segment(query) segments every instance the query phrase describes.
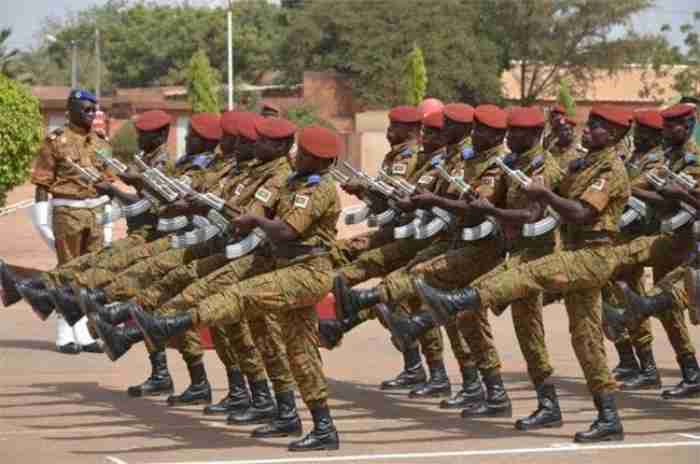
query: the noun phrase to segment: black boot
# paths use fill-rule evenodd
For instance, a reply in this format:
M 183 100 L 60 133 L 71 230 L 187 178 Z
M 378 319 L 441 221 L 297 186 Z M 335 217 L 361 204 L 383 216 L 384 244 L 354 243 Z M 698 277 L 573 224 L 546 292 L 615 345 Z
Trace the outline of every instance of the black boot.
M 306 451 L 335 450 L 339 449 L 339 436 L 331 418 L 329 408 L 325 407 L 312 409 L 311 413 L 314 423 L 314 427 L 312 431 L 300 440 L 292 442 L 288 447 L 289 451 Z
M 642 296 L 635 292 L 625 282 L 616 282 L 617 285 L 623 292 L 627 302 L 627 309 L 625 316 L 629 324 L 634 325 L 638 325 L 641 320 L 648 317 L 655 316 L 673 307 L 673 298 L 671 294 L 667 292 L 663 292 L 653 296 Z
M 441 401 L 440 406 L 441 409 L 464 409 L 474 403 L 484 400 L 484 392 L 478 369 L 474 367 L 465 367 L 461 369 L 462 375 L 462 389 L 449 399 Z
M 640 367 L 637 361 L 632 344 L 628 339 L 615 343 L 615 347 L 619 357 L 619 363 L 612 371 L 615 377 L 615 379 L 619 381 L 628 379 L 639 375 L 640 371 Z
M 427 376 L 423 367 L 418 347 L 414 347 L 403 352 L 404 364 L 404 369 L 393 379 L 382 382 L 380 386 L 381 390 L 394 390 L 409 389 L 414 387 L 423 385 L 427 380 Z
M 50 296 L 55 306 L 56 311 L 63 316 L 68 324 L 72 327 L 83 317 L 83 313 L 81 309 L 77 298 L 73 291 L 70 287 L 59 287 L 50 289 Z
M 208 415 L 229 414 L 244 410 L 250 406 L 250 398 L 245 380 L 241 371 L 237 368 L 232 368 L 227 370 L 227 374 L 229 389 L 227 396 L 222 399 L 219 403 L 204 407 L 203 414 Z
M 415 388 L 409 392 L 409 397 L 414 398 L 431 398 L 449 396 L 451 392 L 451 384 L 445 368 L 444 362 L 440 360 L 429 363 L 429 368 L 430 378 L 428 382 L 421 386 Z
M 16 284 L 16 289 L 20 294 L 29 304 L 35 314 L 42 320 L 46 320 L 53 312 L 55 307 L 49 291 L 43 283 L 39 280 L 28 279 L 21 281 Z
M 625 309 L 613 306 L 603 301 L 602 306 L 602 329 L 607 339 L 614 343 L 624 338 L 628 332 L 627 325 L 628 316 L 626 315 L 627 311 Z
M 458 312 L 468 310 L 474 311 L 481 308 L 481 300 L 477 289 L 467 287 L 459 290 L 447 291 L 440 290 L 430 286 L 421 278 L 414 279 L 414 285 L 422 300 L 431 312 L 436 322 L 440 325 L 446 325 Z
M 329 319 L 324 319 L 319 321 L 319 335 L 321 346 L 329 350 L 338 347 L 345 333 L 347 333 L 357 326 L 366 321 L 355 316 L 353 317 L 347 317 L 341 320 Z
M 263 424 L 275 419 L 277 413 L 277 409 L 273 400 L 268 384 L 266 380 L 263 380 L 250 383 L 252 401 L 250 407 L 243 411 L 229 414 L 227 418 L 227 423 L 240 425 L 245 424 Z
M 632 390 L 655 389 L 660 389 L 662 385 L 655 361 L 652 349 L 650 347 L 638 353 L 641 365 L 641 369 L 637 375 L 624 379 L 620 386 L 620 390 Z
M 376 304 L 372 309 L 376 316 L 389 331 L 391 335 L 391 340 L 396 349 L 402 352 L 415 346 L 417 339 L 431 329 L 437 327 L 432 314 L 428 311 L 423 311 L 410 315 L 408 318 L 402 315 L 393 313 L 387 304 Z
M 148 344 L 150 351 L 159 351 L 165 348 L 168 340 L 172 337 L 179 335 L 189 329 L 194 327 L 192 316 L 189 312 L 180 313 L 174 316 L 165 317 L 153 315 L 142 311 L 140 305 L 134 304 L 130 307 L 130 315 L 144 335 L 144 340 Z
M 191 383 L 185 391 L 179 395 L 172 395 L 167 398 L 167 405 L 170 406 L 208 404 L 212 402 L 212 394 L 211 387 L 208 381 L 204 365 L 201 361 L 193 365 L 188 365 L 188 371 L 191 379 Z
M 528 417 L 517 420 L 515 424 L 515 428 L 522 431 L 544 428 L 548 428 L 561 427 L 563 424 L 561 412 L 559 405 L 555 387 L 550 384 L 542 384 L 536 388 L 538 403 L 538 408 Z
M 20 301 L 22 297 L 16 286 L 19 280 L 15 273 L 11 271 L 9 266 L 2 260 L 0 260 L 0 285 L 2 288 L 2 292 L 0 292 L 1 299 L 4 306 L 8 307 Z
M 99 314 L 100 318 L 105 322 L 117 325 L 127 322 L 130 318 L 130 310 L 133 308 L 137 309 L 136 304 L 130 301 L 124 302 L 116 302 L 109 304 L 103 303 L 102 299 L 95 296 L 95 293 L 89 289 L 81 289 L 78 298 L 81 309 L 83 313 L 89 320 L 93 319 L 95 314 Z
M 296 408 L 294 391 L 276 393 L 277 407 L 277 417 L 271 422 L 253 430 L 252 437 L 257 438 L 284 437 L 289 436 L 301 436 L 302 432 L 302 424 Z
M 99 337 L 102 341 L 104 345 L 104 350 L 110 360 L 115 361 L 125 354 L 130 349 L 133 344 L 143 341 L 143 336 L 139 330 L 135 327 L 124 326 L 120 327 L 116 327 L 103 321 L 98 316 L 95 320 L 95 328 Z
M 334 281 L 333 293 L 335 298 L 337 311 L 337 317 L 341 319 L 348 318 L 355 318 L 360 310 L 364 308 L 368 308 L 380 302 L 379 292 L 376 288 L 364 289 L 352 289 L 347 283 L 346 278 L 337 275 Z
M 690 354 L 677 359 L 681 368 L 683 379 L 677 386 L 669 390 L 665 390 L 662 394 L 662 399 L 677 399 L 692 398 L 700 395 L 700 370 L 697 359 L 694 354 Z
M 174 393 L 174 385 L 167 366 L 167 356 L 165 351 L 157 351 L 149 355 L 152 371 L 150 377 L 142 383 L 138 385 L 128 387 L 128 395 L 132 397 L 151 396 L 155 396 Z
M 594 395 L 594 402 L 598 410 L 598 417 L 586 432 L 577 432 L 573 440 L 578 443 L 587 443 L 607 441 L 618 441 L 624 439 L 624 431 L 616 407 L 614 397 L 611 393 Z
M 486 399 L 479 402 L 474 403 L 469 407 L 463 410 L 461 414 L 463 418 L 480 417 L 512 417 L 512 407 L 511 402 L 505 388 L 500 374 L 494 374 L 483 378 L 486 389 Z

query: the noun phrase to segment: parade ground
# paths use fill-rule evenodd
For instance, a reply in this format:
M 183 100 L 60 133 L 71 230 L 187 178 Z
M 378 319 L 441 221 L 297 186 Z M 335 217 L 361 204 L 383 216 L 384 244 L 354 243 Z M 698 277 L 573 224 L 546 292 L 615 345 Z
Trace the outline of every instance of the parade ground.
M 596 413 L 569 341 L 567 314 L 559 303 L 545 308 L 547 337 L 565 421 L 564 427 L 524 433 L 513 429 L 514 420 L 533 411 L 537 404 L 517 344 L 509 311 L 492 322 L 503 365 L 504 380 L 513 401 L 513 418 L 463 420 L 458 411 L 441 411 L 437 406 L 438 400 L 412 400 L 404 393 L 384 393 L 377 384 L 401 371 L 402 362 L 379 323 L 371 322 L 348 335 L 339 349 L 322 352 L 330 385 L 332 409 L 342 444 L 337 452 L 292 454 L 287 451 L 288 438 L 257 440 L 249 437 L 252 427 L 228 427 L 223 417 L 203 417 L 200 407 L 166 408 L 164 398 L 132 399 L 126 395 L 127 386 L 142 382 L 150 372 L 144 347 L 135 347 L 117 364 L 98 354 L 65 355 L 55 352 L 53 319 L 42 323 L 23 302 L 0 312 L 0 463 L 54 464 L 257 463 L 508 463 L 592 463 L 597 462 L 698 464 L 700 453 L 700 399 L 669 402 L 660 399 L 660 391 L 624 392 L 617 397 L 626 433 L 626 441 L 587 446 L 572 444 L 573 433 L 589 426 Z M 54 255 L 37 236 L 25 209 L 0 218 L 0 257 L 12 264 L 47 270 L 54 265 Z M 665 387 L 679 383 L 680 372 L 660 323 L 654 321 L 655 353 Z M 207 352 L 206 363 L 216 402 L 227 392 L 225 373 L 214 352 Z M 167 352 L 177 391 L 187 388 L 187 369 L 175 350 Z M 30 197 L 33 189 L 24 186 L 11 194 L 8 205 Z M 446 361 L 455 389 L 460 379 L 451 352 Z M 310 415 L 298 399 L 306 433 L 311 427 Z M 618 362 L 611 344 L 607 345 L 611 368 Z M 700 327 L 690 327 L 694 343 L 700 343 Z

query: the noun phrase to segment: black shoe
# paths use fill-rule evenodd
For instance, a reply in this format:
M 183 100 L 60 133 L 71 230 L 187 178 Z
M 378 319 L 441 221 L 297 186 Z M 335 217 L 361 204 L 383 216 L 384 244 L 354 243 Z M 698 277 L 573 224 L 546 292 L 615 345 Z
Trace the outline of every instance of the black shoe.
M 19 293 L 29 304 L 34 313 L 44 322 L 53 312 L 55 307 L 49 291 L 41 281 L 28 279 L 21 281 L 16 284 L 16 288 Z
M 436 323 L 440 325 L 445 325 L 461 311 L 474 311 L 481 309 L 481 300 L 477 289 L 467 287 L 462 289 L 450 291 L 443 291 L 430 286 L 421 278 L 414 279 L 414 285 L 422 300 L 431 312 Z
M 393 313 L 388 305 L 382 304 L 377 304 L 371 309 L 381 322 L 389 331 L 391 335 L 391 340 L 396 349 L 402 352 L 415 346 L 417 339 L 431 329 L 437 327 L 432 314 L 427 311 L 422 311 L 412 315 L 408 318 L 402 315 Z
M 227 423 L 239 425 L 248 424 L 262 424 L 267 423 L 273 420 L 277 417 L 277 409 L 266 380 L 249 382 L 252 400 L 250 407 L 240 412 L 229 414 L 227 418 Z
M 296 452 L 306 451 L 335 450 L 339 449 L 340 440 L 336 429 L 334 426 L 328 407 L 311 409 L 314 425 L 313 430 L 303 438 L 289 444 L 288 450 Z
M 698 362 L 693 353 L 682 357 L 678 361 L 681 367 L 683 379 L 676 387 L 662 392 L 662 398 L 670 400 L 673 399 L 679 399 L 692 398 L 700 396 L 700 369 L 698 366 Z
M 8 307 L 20 301 L 22 298 L 16 286 L 19 280 L 15 274 L 3 260 L 0 260 L 0 282 L 1 290 L 0 295 L 4 306 Z
M 71 342 L 63 345 L 57 346 L 57 350 L 59 353 L 66 354 L 76 355 L 80 353 L 81 349 L 79 345 L 75 343 Z
M 73 291 L 70 287 L 58 287 L 49 290 L 51 298 L 54 304 L 57 313 L 61 314 L 70 327 L 74 326 L 83 317 L 83 313 L 81 309 L 77 298 Z
M 616 380 L 621 381 L 637 376 L 640 372 L 640 367 L 636 358 L 632 344 L 629 340 L 622 340 L 614 344 L 619 358 L 619 363 L 612 371 L 613 374 Z
M 338 319 L 351 318 L 356 318 L 361 309 L 368 308 L 380 302 L 379 292 L 376 288 L 364 289 L 352 289 L 347 283 L 346 279 L 340 275 L 335 277 L 333 291 L 336 303 L 336 314 Z
M 210 405 L 204 408 L 203 413 L 206 415 L 224 415 L 242 411 L 249 407 L 251 402 L 246 383 L 242 373 L 239 368 L 232 368 L 227 370 L 227 374 L 229 389 L 227 396 L 218 403 Z
M 191 383 L 185 391 L 179 395 L 172 395 L 167 398 L 167 405 L 172 406 L 189 405 L 208 404 L 212 402 L 212 394 L 211 387 L 207 378 L 205 368 L 203 362 L 199 362 L 193 365 L 188 365 L 188 369 L 191 381 Z
M 463 410 L 461 414 L 462 418 L 481 417 L 512 417 L 512 405 L 505 388 L 500 374 L 494 374 L 483 378 L 486 389 L 486 396 L 485 400 L 475 403 Z
M 603 301 L 602 306 L 602 328 L 604 334 L 608 340 L 614 343 L 618 343 L 618 341 L 623 340 L 628 332 L 626 310 L 622 308 L 615 307 Z
M 79 293 L 78 299 L 81 310 L 85 316 L 87 316 L 89 320 L 93 320 L 95 314 L 99 314 L 103 321 L 114 325 L 118 325 L 127 321 L 130 319 L 130 310 L 135 304 L 131 302 L 117 302 L 109 304 L 104 303 L 105 299 L 103 290 L 96 289 L 81 289 Z
M 172 394 L 174 390 L 174 385 L 167 366 L 167 356 L 165 351 L 158 351 L 153 353 L 149 354 L 149 359 L 151 364 L 152 370 L 150 377 L 141 384 L 128 387 L 127 394 L 132 397 L 151 396 L 156 396 L 166 394 Z
M 422 386 L 427 380 L 427 376 L 423 367 L 418 347 L 414 347 L 403 352 L 404 368 L 395 378 L 384 381 L 380 384 L 380 389 L 385 390 L 393 390 L 410 389 L 418 386 Z
M 638 325 L 640 321 L 647 317 L 656 316 L 665 311 L 673 307 L 673 297 L 670 293 L 665 292 L 652 296 L 642 296 L 633 291 L 625 282 L 619 281 L 615 283 L 623 292 L 627 302 L 627 310 L 625 313 L 628 323 L 632 325 Z
M 598 410 L 598 417 L 586 432 L 577 432 L 573 440 L 578 443 L 588 443 L 608 441 L 618 441 L 624 439 L 624 430 L 618 414 L 613 395 L 609 394 L 600 394 L 594 395 L 594 402 Z
M 143 334 L 150 351 L 160 351 L 164 349 L 169 339 L 182 333 L 194 327 L 192 317 L 189 312 L 185 312 L 169 317 L 163 317 L 150 314 L 142 311 L 140 305 L 134 304 L 130 307 L 130 313 L 132 318 Z
M 264 438 L 294 436 L 301 436 L 303 430 L 301 421 L 296 408 L 294 395 L 294 391 L 289 391 L 276 394 L 277 406 L 277 416 L 273 421 L 254 430 L 251 435 L 255 438 Z
M 96 316 L 94 327 L 100 339 L 102 340 L 105 354 L 113 361 L 117 360 L 125 354 L 131 347 L 134 344 L 144 340 L 142 333 L 135 327 L 126 326 L 116 327 L 101 320 L 99 316 Z
M 628 377 L 623 380 L 619 387 L 622 390 L 633 390 L 660 389 L 662 386 L 660 376 L 657 369 L 651 346 L 647 349 L 638 353 L 641 365 L 641 368 L 636 376 Z
M 103 347 L 97 342 L 93 342 L 93 343 L 86 345 L 82 345 L 80 349 L 84 352 L 90 353 L 101 354 L 105 353 L 105 351 Z
M 319 336 L 321 346 L 330 350 L 339 346 L 342 340 L 343 336 L 357 326 L 367 321 L 361 319 L 358 317 L 347 317 L 341 320 L 327 319 L 319 320 Z
M 440 406 L 441 409 L 465 409 L 475 403 L 483 401 L 484 397 L 484 392 L 478 369 L 474 367 L 466 367 L 462 369 L 462 389 L 450 398 L 446 400 L 441 401 Z
M 563 422 L 555 387 L 550 384 L 543 384 L 536 388 L 538 403 L 538 408 L 528 417 L 517 420 L 514 427 L 519 430 L 531 430 L 543 428 L 555 428 L 563 426 Z
M 438 397 L 449 396 L 451 392 L 451 385 L 443 361 L 435 361 L 429 364 L 430 379 L 423 385 L 415 388 L 409 392 L 409 398 L 434 398 Z

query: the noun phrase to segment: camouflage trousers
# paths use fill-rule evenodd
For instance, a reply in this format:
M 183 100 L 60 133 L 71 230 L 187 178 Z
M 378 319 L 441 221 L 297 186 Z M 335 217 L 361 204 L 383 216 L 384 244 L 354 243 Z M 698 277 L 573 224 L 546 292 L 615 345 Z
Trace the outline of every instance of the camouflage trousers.
M 595 244 L 576 250 L 558 251 L 546 256 L 497 273 L 479 282 L 478 288 L 483 307 L 499 307 L 526 298 L 533 298 L 544 292 L 563 293 L 568 316 L 572 345 L 587 382 L 589 390 L 592 394 L 615 391 L 616 385 L 608 368 L 602 329 L 601 313 L 602 305 L 601 288 L 605 286 L 614 273 L 619 260 L 612 245 L 604 244 Z
M 331 290 L 333 278 L 335 274 L 331 257 L 318 256 L 244 280 L 202 300 L 190 312 L 196 325 L 232 324 L 238 322 L 243 318 L 253 321 L 268 314 L 277 314 L 281 324 L 289 364 L 304 401 L 310 409 L 325 406 L 328 396 L 328 387 L 322 368 L 322 361 L 318 347 L 318 317 L 313 307 Z
M 254 320 L 242 319 L 232 324 L 214 324 L 216 336 L 228 341 L 239 362 L 240 368 L 249 379 L 261 380 L 266 377 L 266 371 L 276 393 L 294 390 L 295 384 L 287 359 L 283 337 L 283 330 L 277 314 L 270 313 Z M 171 314 L 189 310 L 208 297 L 249 278 L 272 271 L 285 263 L 262 253 L 252 253 L 238 259 L 227 262 L 188 285 L 178 294 L 169 300 L 157 306 L 150 306 L 151 310 L 156 310 L 164 314 Z M 216 254 L 190 263 L 189 268 L 193 265 L 200 270 L 208 270 L 219 264 L 222 256 Z M 224 365 L 232 356 L 217 351 Z M 136 302 L 140 301 L 137 295 Z
M 503 251 L 500 238 L 487 238 L 474 242 L 462 242 L 459 248 L 452 248 L 450 241 L 440 241 L 421 251 L 405 266 L 387 275 L 378 286 L 382 302 L 396 302 L 407 301 L 414 305 L 420 305 L 420 301 L 413 285 L 413 278 L 422 277 L 430 284 L 441 288 L 450 289 L 469 285 L 473 280 L 494 268 L 503 260 Z M 475 312 L 455 322 L 458 329 L 466 343 L 468 350 L 459 348 L 465 355 L 465 360 L 459 364 L 466 367 L 472 365 L 468 357 L 473 357 L 473 364 L 481 370 L 483 376 L 500 371 L 500 359 L 493 340 L 493 336 L 486 309 L 485 311 Z M 448 336 L 453 328 L 448 325 Z M 452 334 L 451 341 L 457 338 Z
M 96 210 L 89 209 L 62 207 L 54 207 L 53 212 L 53 229 L 55 237 L 55 247 L 59 267 L 83 255 L 98 251 L 104 246 L 104 232 L 102 227 L 96 224 L 95 217 Z
M 649 294 L 656 295 L 664 291 L 672 295 L 674 307 L 673 310 L 682 311 L 689 308 L 689 320 L 694 325 L 700 325 L 700 318 L 697 312 L 690 307 L 691 304 L 685 282 L 685 276 L 688 269 L 688 265 L 683 265 L 668 273 L 654 288 Z
M 536 386 L 543 384 L 554 372 L 546 346 L 543 316 L 542 294 L 540 293 L 513 301 L 510 305 L 514 327 L 519 346 L 527 365 L 528 373 L 532 382 Z M 528 262 L 533 261 L 553 252 L 553 247 L 543 247 L 523 249 L 511 253 L 503 262 L 493 269 L 475 280 L 471 285 L 478 287 L 481 282 Z M 500 315 L 506 307 L 491 307 L 493 313 Z

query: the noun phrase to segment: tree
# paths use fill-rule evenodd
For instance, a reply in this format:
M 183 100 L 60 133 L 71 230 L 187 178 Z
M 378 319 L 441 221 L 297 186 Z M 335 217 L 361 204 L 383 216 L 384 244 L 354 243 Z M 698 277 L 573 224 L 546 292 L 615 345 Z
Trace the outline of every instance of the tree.
M 300 82 L 304 70 L 324 71 L 332 69 L 349 77 L 354 96 L 370 107 L 385 107 L 402 103 L 405 97 L 402 87 L 405 60 L 416 42 L 421 46 L 426 66 L 430 71 L 430 80 L 427 85 L 428 94 L 447 101 L 464 100 L 474 103 L 497 100 L 500 95 L 500 51 L 489 38 L 477 35 L 480 19 L 479 10 L 461 0 L 412 0 L 408 9 L 405 0 L 349 1 L 317 0 L 303 3 L 302 8 L 288 10 L 289 27 L 277 61 L 285 75 L 286 82 Z
M 0 74 L 0 206 L 5 204 L 7 192 L 16 186 L 20 185 L 27 179 L 31 163 L 39 147 L 42 135 L 43 119 L 39 110 L 39 102 L 29 91 L 25 86 L 5 76 Z
M 687 48 L 686 53 L 681 55 L 681 62 L 686 65 L 685 69 L 674 75 L 674 88 L 680 95 L 696 95 L 700 94 L 700 37 L 698 31 L 698 26 L 700 26 L 700 10 L 693 13 L 693 23 L 686 23 L 680 26 L 680 30 L 684 35 L 684 43 Z M 669 31 L 670 27 L 666 25 L 661 31 Z
M 110 139 L 113 156 L 125 163 L 129 163 L 133 161 L 133 156 L 138 150 L 138 134 L 132 121 L 128 121 L 121 125 L 114 135 Z
M 559 88 L 557 101 L 563 106 L 568 116 L 574 116 L 576 113 L 576 103 L 571 93 L 569 84 L 567 80 L 562 80 L 559 84 Z
M 200 49 L 191 59 L 187 72 L 186 78 L 188 93 L 188 98 L 194 113 L 203 112 L 219 112 L 221 108 L 219 94 L 221 85 L 217 73 L 211 66 L 208 57 L 204 51 Z
M 506 58 L 516 70 L 520 86 L 520 104 L 525 105 L 531 104 L 543 94 L 553 93 L 560 81 L 565 78 L 571 83 L 573 91 L 582 90 L 601 68 L 613 73 L 628 62 L 630 56 L 644 47 L 651 38 L 641 37 L 631 33 L 615 38 L 611 33 L 613 28 L 625 26 L 632 15 L 645 9 L 652 5 L 652 0 L 581 1 L 577 0 L 481 0 L 481 6 L 485 10 L 483 27 L 490 31 L 490 37 L 497 41 L 502 50 L 501 56 Z
M 427 87 L 428 79 L 427 72 L 421 48 L 414 44 L 413 49 L 408 57 L 404 73 L 405 79 L 404 84 L 405 102 L 410 105 L 417 105 L 423 101 Z
M 17 49 L 11 49 L 6 44 L 11 34 L 11 28 L 6 28 L 1 30 L 0 31 L 0 73 L 10 78 L 23 83 L 27 83 L 31 78 L 30 74 L 23 72 L 20 60 L 20 51 Z
M 304 103 L 288 108 L 285 115 L 285 118 L 293 122 L 300 128 L 312 125 L 319 125 L 331 129 L 335 129 L 334 125 L 329 121 L 321 117 L 318 113 L 318 108 L 312 105 L 305 103 Z

